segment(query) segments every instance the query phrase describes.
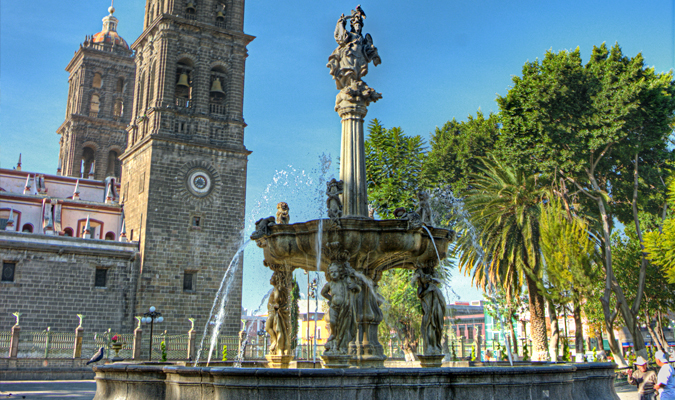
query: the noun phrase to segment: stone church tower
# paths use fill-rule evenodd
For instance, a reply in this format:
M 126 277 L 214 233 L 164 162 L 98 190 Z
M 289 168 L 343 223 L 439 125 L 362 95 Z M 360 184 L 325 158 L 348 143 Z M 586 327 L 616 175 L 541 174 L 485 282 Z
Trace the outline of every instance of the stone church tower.
M 142 260 L 136 315 L 141 315 L 154 305 L 164 316 L 163 328 L 172 332 L 185 331 L 189 326 L 188 317 L 196 318 L 197 326 L 204 327 L 223 275 L 240 244 L 244 220 L 247 157 L 250 153 L 244 146 L 243 94 L 246 46 L 254 38 L 243 33 L 244 0 L 147 0 L 144 32 L 131 47 L 136 53 L 136 78 L 132 120 L 128 128 L 128 146 L 121 158 L 123 166 L 121 193 L 123 198 L 127 233 L 131 240 L 139 241 Z M 232 278 L 227 315 L 221 334 L 234 335 L 239 330 L 241 310 L 241 267 Z
M 109 176 L 120 177 L 121 167 L 119 157 L 127 146 L 127 135 L 125 129 L 131 120 L 131 112 L 135 66 L 133 54 L 125 40 L 118 35 L 117 30 L 118 19 L 113 16 L 114 8 L 110 7 L 108 16 L 104 17 L 102 31 L 92 36 L 87 36 L 66 68 L 69 73 L 69 90 L 65 121 L 56 132 L 61 135 L 59 156 L 60 174 L 66 176 L 87 178 L 94 166 L 94 179 L 101 180 Z

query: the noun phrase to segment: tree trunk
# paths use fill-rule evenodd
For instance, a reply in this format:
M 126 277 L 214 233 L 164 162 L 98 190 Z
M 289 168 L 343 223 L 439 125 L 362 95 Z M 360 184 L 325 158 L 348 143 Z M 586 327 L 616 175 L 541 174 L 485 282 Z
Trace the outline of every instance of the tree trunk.
M 670 347 L 665 337 L 663 330 L 662 316 L 662 312 L 661 311 L 657 311 L 656 318 L 657 318 L 657 322 L 656 333 L 659 337 L 660 340 L 663 344 L 665 349 L 669 350 L 671 348 Z
M 645 310 L 646 323 L 647 329 L 652 338 L 652 342 L 657 346 L 657 349 L 665 353 L 667 353 L 666 352 L 665 348 L 667 347 L 667 344 L 664 348 L 664 344 L 661 340 L 661 339 L 655 332 L 651 325 L 653 319 L 647 310 Z
M 547 301 L 548 307 L 549 315 L 551 330 L 551 335 L 549 345 L 550 360 L 553 362 L 557 362 L 559 353 L 559 340 L 560 338 L 559 327 L 556 308 L 552 301 Z
M 575 354 L 585 354 L 584 347 L 583 330 L 583 326 L 581 314 L 581 306 L 577 297 L 577 299 L 573 301 L 573 310 L 575 326 Z
M 616 316 L 612 316 L 612 312 L 609 306 L 612 291 L 615 295 L 617 304 L 626 324 L 634 339 L 636 354 L 642 356 L 647 360 L 648 357 L 642 336 L 633 313 L 632 313 L 622 290 L 614 276 L 612 263 L 611 242 L 611 234 L 610 217 L 606 209 L 602 195 L 597 195 L 596 199 L 601 218 L 603 231 L 603 246 L 604 264 L 606 276 L 604 292 L 601 299 L 606 328 L 609 337 L 610 349 L 615 356 L 615 360 L 620 367 L 627 366 L 619 350 L 618 345 L 614 339 L 613 327 L 613 323 Z M 602 194 L 602 191 L 591 171 L 589 173 L 589 178 L 595 191 Z
M 514 324 L 512 319 L 509 319 L 509 323 L 508 323 L 511 335 L 511 341 L 512 355 L 517 356 L 518 354 L 518 349 L 515 330 Z
M 536 282 L 526 273 L 529 298 L 530 320 L 531 326 L 531 333 L 533 345 L 532 358 L 533 361 L 546 361 L 547 357 L 547 350 L 548 346 L 547 341 L 547 336 L 545 316 L 545 302 L 543 297 L 539 292 Z

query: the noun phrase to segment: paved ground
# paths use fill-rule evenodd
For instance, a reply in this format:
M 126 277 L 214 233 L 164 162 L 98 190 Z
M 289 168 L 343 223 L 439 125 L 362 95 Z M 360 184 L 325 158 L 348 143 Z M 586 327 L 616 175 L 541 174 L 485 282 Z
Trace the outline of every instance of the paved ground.
M 94 398 L 96 387 L 95 381 L 22 381 L 0 382 L 0 399 L 13 399 L 44 400 L 67 399 L 90 400 Z
M 94 398 L 96 386 L 95 381 L 30 381 L 0 382 L 0 399 L 15 399 L 40 400 L 69 399 L 90 400 Z M 638 400 L 636 388 L 631 386 L 624 386 L 615 388 L 621 400 Z
M 638 400 L 637 388 L 635 386 L 623 385 L 625 386 L 620 386 L 615 388 L 616 391 L 618 395 L 621 400 Z

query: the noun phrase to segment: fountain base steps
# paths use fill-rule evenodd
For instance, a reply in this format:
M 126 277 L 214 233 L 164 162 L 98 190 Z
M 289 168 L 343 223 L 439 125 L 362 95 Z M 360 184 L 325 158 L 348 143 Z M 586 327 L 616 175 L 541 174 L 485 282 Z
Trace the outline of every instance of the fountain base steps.
M 418 359 L 419 357 L 421 367 L 426 368 L 439 368 L 442 366 L 445 355 L 444 354 L 432 355 L 428 355 L 418 354 Z
M 97 390 L 94 400 L 122 400 L 143 399 L 166 400 L 253 400 L 320 399 L 324 400 L 353 399 L 410 400 L 435 399 L 472 400 L 476 399 L 533 400 L 555 399 L 560 400 L 619 400 L 613 387 L 615 365 L 611 363 L 565 364 L 506 367 L 434 368 L 353 369 L 285 369 L 189 367 L 116 363 L 93 368 L 96 373 Z

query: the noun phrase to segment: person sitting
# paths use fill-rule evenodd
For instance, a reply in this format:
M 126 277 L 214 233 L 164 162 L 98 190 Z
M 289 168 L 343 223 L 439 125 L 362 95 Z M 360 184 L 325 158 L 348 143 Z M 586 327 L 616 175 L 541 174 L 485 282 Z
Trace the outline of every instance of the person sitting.
M 657 382 L 657 376 L 655 372 L 648 369 L 647 362 L 643 357 L 639 356 L 634 363 L 637 369 L 634 373 L 632 369 L 628 370 L 627 382 L 638 387 L 639 400 L 656 400 L 656 392 L 654 388 Z

